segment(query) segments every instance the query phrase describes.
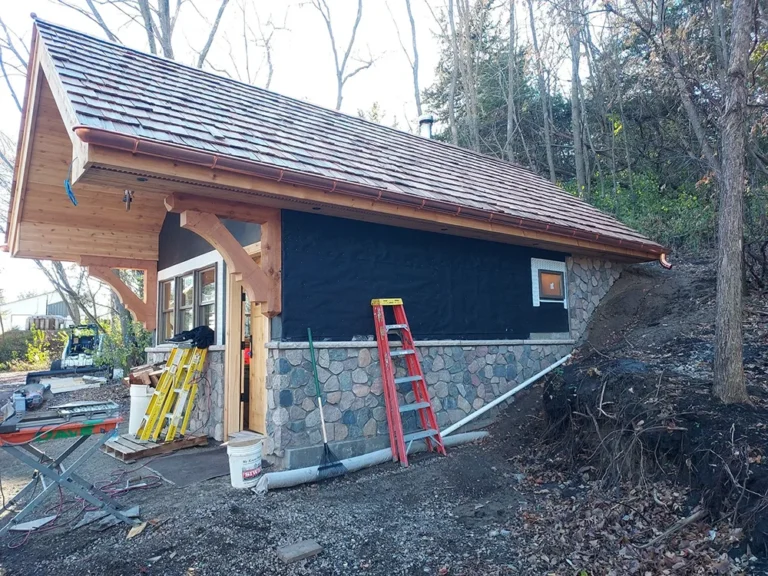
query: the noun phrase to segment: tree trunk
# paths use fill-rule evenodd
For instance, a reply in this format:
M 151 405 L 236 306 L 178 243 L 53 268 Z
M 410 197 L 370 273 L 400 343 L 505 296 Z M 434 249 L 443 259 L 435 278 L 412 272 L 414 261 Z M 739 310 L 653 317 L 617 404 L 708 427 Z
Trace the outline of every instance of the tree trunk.
M 584 156 L 584 147 L 581 128 L 582 116 L 580 93 L 580 78 L 579 71 L 581 46 L 580 35 L 580 8 L 578 0 L 571 0 L 570 5 L 571 12 L 569 25 L 568 38 L 571 54 L 572 67 L 571 72 L 571 117 L 574 158 L 578 195 L 583 196 L 586 192 L 586 178 Z
M 158 0 L 158 13 L 160 24 L 160 29 L 161 35 L 160 40 L 163 51 L 163 55 L 167 58 L 174 59 L 173 47 L 172 46 L 171 17 L 169 4 L 169 0 Z
M 449 87 L 448 106 L 449 125 L 451 133 L 452 144 L 458 145 L 458 129 L 456 121 L 455 108 L 455 97 L 458 74 L 458 49 L 456 35 L 454 12 L 454 0 L 448 0 L 448 17 L 450 32 L 450 36 L 452 60 L 451 75 Z
M 718 264 L 716 312 L 714 372 L 713 393 L 725 403 L 749 402 L 743 370 L 742 292 L 743 260 L 743 196 L 745 189 L 746 118 L 748 58 L 750 49 L 752 17 L 756 0 L 734 0 L 732 20 L 729 64 L 726 79 L 726 99 L 722 127 L 722 162 L 718 224 Z
M 412 66 L 414 93 L 415 101 L 418 115 L 422 116 L 422 107 L 419 83 L 419 58 L 416 31 L 416 26 L 411 7 L 411 3 L 410 0 L 405 0 L 408 15 L 411 29 L 412 48 L 413 52 Z
M 542 113 L 544 140 L 550 180 L 554 183 L 556 182 L 556 177 L 553 152 L 552 148 L 551 135 L 552 124 L 549 112 L 548 100 L 549 100 L 548 94 L 537 36 L 533 8 L 533 0 L 528 0 L 529 15 L 532 38 L 536 60 L 537 76 L 537 80 Z
M 138 0 L 139 7 L 148 41 L 149 49 L 152 54 L 157 54 L 157 51 L 155 39 L 156 35 L 155 32 L 155 28 L 149 4 L 149 0 Z
M 509 0 L 510 19 L 509 24 L 509 40 L 507 70 L 508 79 L 507 94 L 507 123 L 506 146 L 507 159 L 511 162 L 516 162 L 513 143 L 513 136 L 515 131 L 516 121 L 516 113 L 514 97 L 515 93 L 515 37 L 516 33 L 515 12 L 514 0 Z

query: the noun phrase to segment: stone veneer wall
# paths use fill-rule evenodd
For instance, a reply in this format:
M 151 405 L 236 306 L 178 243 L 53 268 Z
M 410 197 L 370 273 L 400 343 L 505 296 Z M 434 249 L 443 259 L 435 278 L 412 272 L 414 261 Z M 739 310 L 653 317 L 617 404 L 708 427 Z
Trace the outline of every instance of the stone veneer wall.
M 610 288 L 619 277 L 623 268 L 623 264 L 595 258 L 574 257 L 566 259 L 567 273 L 570 326 L 571 338 L 578 341 L 583 335 L 593 312 Z
M 224 399 L 224 372 L 225 346 L 211 346 L 207 354 L 205 374 L 198 384 L 198 390 L 188 427 L 188 433 L 200 434 L 204 433 L 218 441 L 223 441 Z M 146 349 L 148 363 L 166 362 L 171 349 L 165 345 Z
M 573 345 L 568 342 L 511 342 L 485 345 L 440 345 L 439 341 L 431 345 L 417 346 L 424 373 L 439 425 L 443 428 L 463 418 L 568 353 Z M 350 343 L 345 347 L 323 348 L 324 343 L 317 344 L 318 374 L 325 400 L 324 409 L 329 441 L 351 440 L 388 434 L 378 355 L 378 350 L 369 343 Z M 281 348 L 279 343 L 273 343 L 269 353 L 267 371 L 268 405 L 267 432 L 272 441 L 274 454 L 281 457 L 285 449 L 304 447 L 321 443 L 320 417 L 316 402 L 308 349 L 301 347 Z M 400 385 L 398 395 L 401 404 L 414 402 L 410 384 Z M 416 412 L 403 413 L 403 424 L 406 432 L 417 428 Z M 397 376 L 405 375 L 404 363 L 397 362 Z
M 417 342 L 419 355 L 440 428 L 444 428 L 493 400 L 570 352 L 575 341 L 582 336 L 592 313 L 622 271 L 619 264 L 592 258 L 569 257 L 567 261 L 570 335 L 564 332 L 561 339 L 550 340 Z M 340 343 L 317 343 L 318 374 L 325 400 L 324 407 L 329 441 L 336 442 L 387 436 L 388 432 L 376 342 L 344 342 Z M 268 451 L 281 458 L 287 450 L 321 444 L 322 438 L 307 343 L 287 343 L 273 342 L 268 345 L 267 386 L 268 410 L 267 417 Z M 411 384 L 400 386 L 399 399 L 401 404 L 414 401 Z M 417 413 L 403 413 L 403 423 L 406 431 L 417 428 Z M 398 376 L 405 375 L 404 363 L 396 362 Z

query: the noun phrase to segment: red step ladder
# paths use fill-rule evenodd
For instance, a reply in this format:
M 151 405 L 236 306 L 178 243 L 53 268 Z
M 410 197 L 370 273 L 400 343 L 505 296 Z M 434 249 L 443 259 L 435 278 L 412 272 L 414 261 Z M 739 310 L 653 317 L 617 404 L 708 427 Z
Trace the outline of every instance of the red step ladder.
M 445 455 L 446 451 L 429 397 L 427 387 L 415 348 L 413 339 L 404 309 L 402 299 L 392 298 L 390 299 L 375 299 L 371 301 L 376 332 L 391 447 L 394 461 L 400 461 L 403 466 L 408 466 L 407 453 L 413 441 L 424 439 L 429 450 Z M 422 430 L 404 435 L 401 417 L 401 412 L 417 411 Z M 397 396 L 397 384 L 411 383 L 415 399 L 413 403 L 400 405 Z M 407 376 L 396 378 L 393 358 L 404 357 L 406 362 Z M 389 332 L 398 334 L 402 343 L 402 347 L 393 351 L 388 338 Z M 383 307 L 393 307 L 395 324 L 387 324 Z

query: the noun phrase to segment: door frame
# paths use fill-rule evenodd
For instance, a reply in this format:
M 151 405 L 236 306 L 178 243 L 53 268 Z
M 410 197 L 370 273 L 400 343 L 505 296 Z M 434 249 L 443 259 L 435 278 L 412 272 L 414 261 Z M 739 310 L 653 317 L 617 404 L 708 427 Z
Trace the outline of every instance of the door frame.
M 243 288 L 238 274 L 227 273 L 226 318 L 225 386 L 224 395 L 224 437 L 243 429 L 241 393 L 243 382 L 241 342 L 244 336 Z M 266 416 L 267 406 L 266 377 L 267 353 L 266 344 L 269 340 L 269 319 L 261 314 L 261 305 L 251 303 L 251 344 L 252 356 L 250 363 L 249 429 L 266 435 Z M 242 247 L 259 265 L 261 258 L 261 242 Z M 258 315 L 261 321 L 255 321 Z

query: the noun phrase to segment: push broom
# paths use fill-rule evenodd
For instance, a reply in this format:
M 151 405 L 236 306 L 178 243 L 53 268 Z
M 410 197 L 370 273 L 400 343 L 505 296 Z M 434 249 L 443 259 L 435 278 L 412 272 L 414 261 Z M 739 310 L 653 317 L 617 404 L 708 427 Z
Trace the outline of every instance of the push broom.
M 323 454 L 318 469 L 318 480 L 326 479 L 344 475 L 347 471 L 346 467 L 341 463 L 331 450 L 328 444 L 326 429 L 323 410 L 323 405 L 312 336 L 311 329 L 308 328 L 308 336 L 310 353 L 315 385 L 323 438 Z

